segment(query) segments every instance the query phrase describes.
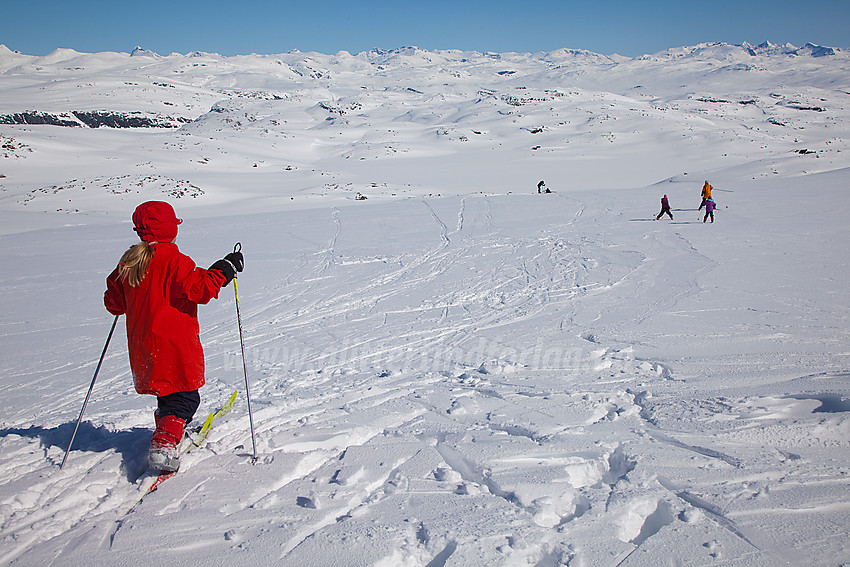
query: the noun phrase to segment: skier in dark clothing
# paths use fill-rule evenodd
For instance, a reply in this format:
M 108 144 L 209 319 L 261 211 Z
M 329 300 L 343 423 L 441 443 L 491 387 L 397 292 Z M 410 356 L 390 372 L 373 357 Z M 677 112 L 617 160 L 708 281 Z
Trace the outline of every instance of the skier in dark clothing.
M 665 194 L 661 200 L 661 210 L 657 216 L 655 220 L 659 220 L 665 213 L 669 216 L 671 220 L 673 219 L 673 215 L 672 215 L 667 195 Z

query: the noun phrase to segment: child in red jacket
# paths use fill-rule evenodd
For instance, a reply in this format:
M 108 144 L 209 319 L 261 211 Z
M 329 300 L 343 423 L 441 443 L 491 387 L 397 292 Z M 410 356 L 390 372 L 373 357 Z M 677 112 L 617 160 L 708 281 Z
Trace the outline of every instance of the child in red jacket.
M 185 425 L 191 421 L 200 404 L 199 388 L 204 385 L 204 356 L 200 342 L 197 315 L 197 304 L 206 304 L 243 269 L 244 261 L 241 251 L 230 253 L 207 269 L 198 268 L 190 258 L 180 252 L 174 242 L 181 219 L 177 218 L 170 204 L 159 201 L 149 201 L 138 206 L 133 215 L 134 229 L 142 241 L 126 251 L 115 270 L 108 276 L 104 302 L 106 309 L 113 315 L 125 314 L 130 364 L 136 392 L 157 396 L 156 427 L 150 444 L 149 463 L 152 468 L 164 471 L 175 471 L 179 466 L 178 444 L 182 438 Z

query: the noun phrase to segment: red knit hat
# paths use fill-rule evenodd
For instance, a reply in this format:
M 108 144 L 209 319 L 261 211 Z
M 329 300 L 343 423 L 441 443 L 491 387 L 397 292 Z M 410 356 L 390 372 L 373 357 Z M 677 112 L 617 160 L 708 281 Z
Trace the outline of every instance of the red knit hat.
M 182 223 L 183 219 L 178 219 L 170 203 L 159 201 L 148 201 L 138 206 L 132 216 L 134 228 L 141 240 L 151 242 L 170 242 L 176 238 L 178 230 L 178 225 Z

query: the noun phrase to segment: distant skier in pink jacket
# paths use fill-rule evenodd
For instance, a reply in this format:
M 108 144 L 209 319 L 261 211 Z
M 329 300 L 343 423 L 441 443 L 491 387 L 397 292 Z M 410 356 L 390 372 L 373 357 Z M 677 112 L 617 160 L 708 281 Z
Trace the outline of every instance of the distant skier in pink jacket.
M 714 211 L 716 207 L 715 201 L 711 198 L 706 198 L 705 203 L 706 212 L 703 220 L 704 224 L 710 216 L 712 224 L 714 221 Z

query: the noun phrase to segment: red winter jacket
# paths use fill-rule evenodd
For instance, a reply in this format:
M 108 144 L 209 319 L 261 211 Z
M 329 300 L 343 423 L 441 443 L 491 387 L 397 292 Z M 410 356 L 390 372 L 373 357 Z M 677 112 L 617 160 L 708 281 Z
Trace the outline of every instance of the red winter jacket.
M 137 287 L 132 287 L 124 280 L 119 279 L 117 267 L 108 277 L 104 301 L 106 309 L 114 315 L 126 314 L 126 320 L 129 356 L 136 391 L 141 394 L 166 395 L 177 392 L 198 390 L 204 383 L 204 356 L 199 337 L 197 306 L 218 297 L 219 290 L 228 281 L 220 271 L 197 268 L 191 259 L 180 252 L 175 243 L 152 243 L 155 251 L 143 280 Z

